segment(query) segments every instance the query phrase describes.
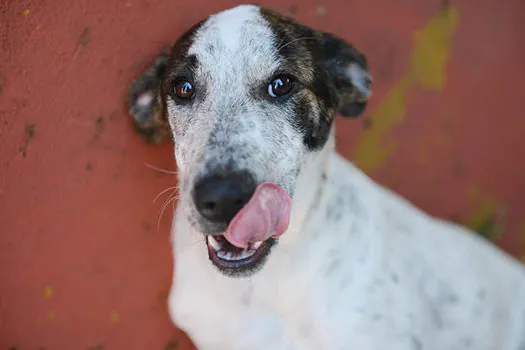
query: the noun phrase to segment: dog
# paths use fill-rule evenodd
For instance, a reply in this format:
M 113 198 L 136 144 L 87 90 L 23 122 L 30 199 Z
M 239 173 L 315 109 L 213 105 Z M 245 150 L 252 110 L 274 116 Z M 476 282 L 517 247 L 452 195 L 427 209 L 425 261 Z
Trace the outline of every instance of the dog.
M 243 5 L 212 15 L 192 27 L 164 52 L 130 86 L 128 104 L 134 125 L 147 142 L 158 143 L 171 135 L 178 169 L 179 199 L 173 222 L 172 237 L 174 260 L 173 282 L 168 302 L 171 319 L 202 350 L 386 350 L 525 350 L 525 270 L 521 264 L 466 228 L 429 216 L 403 198 L 377 184 L 334 150 L 334 116 L 351 117 L 361 116 L 371 95 L 372 81 L 364 54 L 335 35 L 310 28 L 276 12 L 253 5 Z

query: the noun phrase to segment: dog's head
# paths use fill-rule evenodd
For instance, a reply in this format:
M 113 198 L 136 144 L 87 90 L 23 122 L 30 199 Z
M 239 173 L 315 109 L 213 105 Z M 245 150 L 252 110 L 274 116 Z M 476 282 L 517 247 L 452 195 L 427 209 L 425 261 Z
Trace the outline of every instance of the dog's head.
M 298 175 L 310 157 L 322 150 L 329 138 L 336 113 L 349 117 L 357 117 L 366 107 L 371 82 L 365 57 L 353 47 L 335 36 L 311 29 L 275 12 L 250 5 L 243 5 L 210 17 L 193 27 L 175 43 L 170 54 L 161 89 L 161 93 L 175 143 L 175 153 L 180 175 L 180 204 L 191 223 L 207 242 L 210 259 L 219 269 L 228 274 L 247 274 L 261 266 L 279 236 L 286 231 L 290 217 L 290 199 L 294 194 Z

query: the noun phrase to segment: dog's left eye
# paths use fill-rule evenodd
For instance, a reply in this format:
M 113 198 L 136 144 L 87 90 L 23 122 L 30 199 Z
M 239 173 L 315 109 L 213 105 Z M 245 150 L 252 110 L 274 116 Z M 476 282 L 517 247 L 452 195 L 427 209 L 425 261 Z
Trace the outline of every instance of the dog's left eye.
M 178 98 L 179 98 L 183 100 L 189 100 L 193 98 L 195 94 L 195 89 L 193 85 L 189 80 L 184 79 L 180 79 L 175 82 L 173 89 L 175 94 Z
M 293 81 L 290 77 L 284 76 L 277 76 L 268 86 L 268 93 L 271 97 L 275 98 L 283 96 L 289 93 L 292 89 L 294 85 Z

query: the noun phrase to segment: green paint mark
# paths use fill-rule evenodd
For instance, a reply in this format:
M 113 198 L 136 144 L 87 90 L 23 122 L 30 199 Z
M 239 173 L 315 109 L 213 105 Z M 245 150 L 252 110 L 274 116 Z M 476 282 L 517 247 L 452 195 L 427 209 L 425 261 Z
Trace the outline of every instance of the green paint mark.
M 105 348 L 103 344 L 99 344 L 93 347 L 91 347 L 87 350 L 105 350 Z
M 91 32 L 89 27 L 84 27 L 84 28 L 79 37 L 79 42 L 81 46 L 85 46 L 89 43 L 91 35 Z
M 444 85 L 445 68 L 450 52 L 451 37 L 457 26 L 459 15 L 456 8 L 447 8 L 442 11 L 423 28 L 414 33 L 414 48 L 410 58 L 411 64 L 409 69 L 370 118 L 370 122 L 373 127 L 365 130 L 358 144 L 353 157 L 355 163 L 364 171 L 378 170 L 395 150 L 395 143 L 385 144 L 384 137 L 404 118 L 409 90 L 416 85 L 433 90 L 441 90 Z
M 170 340 L 167 345 L 166 345 L 164 349 L 167 350 L 174 350 L 178 348 L 178 342 L 175 340 Z
M 503 233 L 502 211 L 500 206 L 489 196 L 483 193 L 478 188 L 472 187 L 468 189 L 469 200 L 472 204 L 471 205 L 474 209 L 469 218 L 465 223 L 465 225 L 472 230 L 479 233 L 480 235 L 493 242 L 497 241 Z
M 24 159 L 27 155 L 27 149 L 32 139 L 34 138 L 36 129 L 36 125 L 32 124 L 28 125 L 26 125 L 25 129 L 26 139 L 25 137 L 25 141 L 20 147 L 19 145 L 18 151 L 22 156 Z
M 35 133 L 36 125 L 32 124 L 28 126 L 27 126 L 26 130 L 29 138 L 32 139 L 35 135 Z

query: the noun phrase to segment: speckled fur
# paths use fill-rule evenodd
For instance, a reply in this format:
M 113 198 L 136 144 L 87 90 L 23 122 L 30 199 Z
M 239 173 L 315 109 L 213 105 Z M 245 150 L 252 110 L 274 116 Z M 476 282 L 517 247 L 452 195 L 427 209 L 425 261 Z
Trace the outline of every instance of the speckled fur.
M 363 56 L 341 40 L 303 27 L 274 13 L 251 6 L 241 6 L 211 17 L 200 24 L 174 46 L 161 89 L 175 143 L 175 152 L 180 174 L 181 198 L 173 221 L 174 273 L 168 310 L 174 322 L 187 333 L 201 350 L 421 350 L 525 350 L 525 272 L 523 266 L 470 231 L 427 215 L 397 195 L 375 183 L 334 151 L 333 118 L 335 111 L 349 115 L 360 114 L 369 94 L 370 81 Z M 209 262 L 203 234 L 215 229 L 199 218 L 191 202 L 190 189 L 200 176 L 213 172 L 247 168 L 258 180 L 275 182 L 292 195 L 292 215 L 289 229 L 279 240 L 261 270 L 246 278 L 234 278 L 223 275 Z M 276 103 L 263 98 L 264 85 L 285 63 L 278 50 L 283 31 L 289 40 L 299 33 L 307 33 L 317 39 L 296 41 L 290 45 L 291 55 L 299 51 L 305 63 L 294 72 L 305 81 L 303 89 L 291 101 Z M 171 78 L 190 73 L 198 90 L 195 100 L 188 104 L 176 103 L 169 91 Z M 322 48 L 330 52 L 330 57 L 323 55 Z M 311 50 L 316 44 L 321 52 Z

